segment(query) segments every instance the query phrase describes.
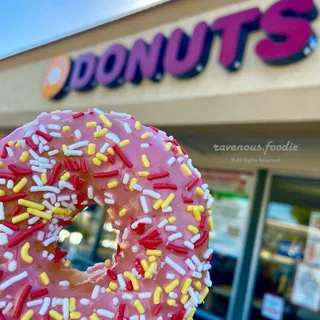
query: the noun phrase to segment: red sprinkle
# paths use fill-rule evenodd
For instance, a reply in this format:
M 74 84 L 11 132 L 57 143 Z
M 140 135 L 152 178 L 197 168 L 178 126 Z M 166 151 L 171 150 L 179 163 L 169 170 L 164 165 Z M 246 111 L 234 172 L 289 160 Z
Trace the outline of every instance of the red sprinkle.
M 107 274 L 112 280 L 116 280 L 117 279 L 117 275 L 113 270 L 109 269 L 107 270 Z
M 46 314 L 43 319 L 44 320 L 50 320 L 51 318 L 52 317 L 48 314 Z
M 77 112 L 79 113 L 75 113 L 72 115 L 73 119 L 75 119 L 83 116 L 86 114 L 83 112 Z
M 96 178 L 102 178 L 113 177 L 119 175 L 119 171 L 118 170 L 114 170 L 112 171 L 106 172 L 102 172 L 94 173 L 93 177 Z
M 46 141 L 51 142 L 53 139 L 51 136 L 40 130 L 36 130 L 36 134 L 40 136 L 46 140 Z
M 199 179 L 200 178 L 196 177 L 190 181 L 185 187 L 185 188 L 188 192 L 199 180 Z
M 38 149 L 37 145 L 33 143 L 32 139 L 28 137 L 25 137 L 24 139 L 29 146 L 32 150 L 37 151 Z
M 115 162 L 115 158 L 113 156 L 113 154 L 112 156 L 109 152 L 107 155 L 107 157 L 108 159 L 111 164 L 114 164 Z
M 74 175 L 72 178 L 72 183 L 73 187 L 77 190 L 80 190 L 83 186 L 85 183 L 85 181 L 77 175 Z
M 10 146 L 7 144 L 5 144 L 2 149 L 1 158 L 3 159 L 7 158 L 8 155 L 7 150 L 6 148 Z
M 146 249 L 155 250 L 157 249 L 157 245 L 154 245 L 144 244 L 144 246 Z
M 171 319 L 172 320 L 178 320 L 178 316 L 176 314 L 172 314 Z
M 22 208 L 20 205 L 18 205 L 13 208 L 15 209 L 13 209 L 11 214 L 13 215 L 11 216 L 15 216 L 19 214 Z
M 207 239 L 208 239 L 209 233 L 208 231 L 204 231 L 200 238 L 194 243 L 194 247 L 197 248 L 204 244 Z
M 148 127 L 150 128 L 156 132 L 160 131 L 159 130 L 158 128 L 151 126 Z
M 74 171 L 79 171 L 80 169 L 80 168 L 77 161 L 75 159 L 74 161 L 70 161 L 71 166 Z
M 139 258 L 136 258 L 135 265 L 135 267 L 137 271 L 142 277 L 144 276 L 144 272 L 143 268 L 141 264 L 141 262 Z
M 144 245 L 144 246 L 147 245 L 156 246 L 164 242 L 163 241 L 162 239 L 146 239 L 142 241 L 140 240 L 139 239 L 139 244 Z
M 66 220 L 68 221 L 60 220 L 58 222 L 59 227 L 60 226 L 69 226 L 73 224 L 72 220 Z
M 9 241 L 7 245 L 10 249 L 11 248 L 17 245 L 34 233 L 44 228 L 45 226 L 45 224 L 39 223 L 34 225 L 20 234 L 15 238 Z
M 131 280 L 128 280 L 126 283 L 126 287 L 128 291 L 133 291 L 133 285 Z
M 54 262 L 57 263 L 59 263 L 63 258 L 67 256 L 68 252 L 63 251 L 58 247 L 56 247 L 55 252 Z
M 183 202 L 187 204 L 192 204 L 193 203 L 193 199 L 191 198 L 186 197 L 182 195 Z
M 17 178 L 14 174 L 10 173 L 8 173 L 0 172 L 0 178 L 11 180 L 14 180 L 14 182 Z
M 153 231 L 149 234 L 139 240 L 139 243 L 144 241 L 147 240 L 153 239 L 157 237 L 159 235 L 159 231 L 157 230 L 155 230 Z
M 157 179 L 164 178 L 169 176 L 169 172 L 165 172 L 167 171 L 155 174 L 152 174 L 148 176 L 147 175 L 147 180 L 151 181 Z
M 0 279 L 3 275 L 4 273 L 1 269 L 0 272 Z
M 177 190 L 177 185 L 173 184 L 154 184 L 153 187 L 153 189 L 162 189 Z
M 14 318 L 19 318 L 21 315 L 22 310 L 27 299 L 32 288 L 32 286 L 31 285 L 27 285 L 24 289 L 21 295 L 18 300 L 16 308 L 14 312 Z
M 47 185 L 52 186 L 54 183 L 59 174 L 60 168 L 61 170 L 62 164 L 59 162 L 57 162 L 53 168 L 50 178 L 48 180 Z
M 118 155 L 122 161 L 128 168 L 132 168 L 133 166 L 133 165 L 124 154 L 116 144 L 114 147 L 113 145 L 113 149 Z
M 186 312 L 186 309 L 183 307 L 182 307 L 179 312 L 178 316 L 178 320 L 183 320 L 183 318 Z
M 75 205 L 77 209 L 80 209 L 82 207 L 81 203 L 85 200 L 85 196 L 84 192 L 79 192 L 77 195 L 77 204 Z
M 6 320 L 6 319 L 3 314 L 1 310 L 0 311 L 0 320 Z M 50 320 L 50 319 L 49 318 L 49 320 Z
M 2 224 L 11 229 L 15 231 L 19 231 L 20 229 L 18 225 L 12 224 L 8 222 L 4 221 L 2 221 Z
M 199 226 L 200 229 L 203 229 L 206 221 L 206 215 L 203 215 L 201 218 L 201 220 Z
M 6 196 L 0 197 L 0 202 L 7 202 L 11 201 L 16 200 L 27 197 L 27 193 L 23 192 L 21 192 L 19 193 Z
M 37 291 L 35 291 L 31 293 L 30 292 L 30 297 L 32 300 L 35 299 L 39 298 L 48 294 L 49 292 L 47 288 L 43 288 L 45 289 L 41 289 Z
M 166 244 L 167 249 L 168 249 L 177 253 L 185 254 L 189 254 L 187 253 L 189 252 L 187 248 L 182 247 L 169 243 Z
M 123 320 L 124 318 L 124 314 L 126 305 L 124 304 L 120 304 L 119 307 L 118 313 L 117 320 Z
M 64 159 L 64 164 L 66 168 L 68 171 L 72 171 L 72 167 L 69 159 Z
M 94 113 L 93 108 L 89 108 L 88 111 L 90 115 L 93 115 Z
M 162 304 L 157 304 L 153 310 L 152 314 L 153 316 L 157 316 L 159 313 L 162 307 Z
M 87 164 L 84 158 L 80 158 L 80 166 L 83 173 L 89 172 L 88 171 L 88 169 Z
M 18 175 L 30 175 L 34 172 L 31 169 L 21 168 L 15 165 L 11 164 L 8 165 L 9 170 L 10 170 L 14 173 Z

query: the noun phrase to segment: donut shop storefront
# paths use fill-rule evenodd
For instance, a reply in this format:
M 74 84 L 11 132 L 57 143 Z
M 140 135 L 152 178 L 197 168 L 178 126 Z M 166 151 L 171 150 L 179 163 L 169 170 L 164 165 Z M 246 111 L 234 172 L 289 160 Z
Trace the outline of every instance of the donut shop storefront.
M 317 47 L 317 37 L 320 33 L 320 21 L 316 14 L 320 1 L 305 0 L 213 1 L 196 2 L 185 0 L 173 2 L 11 57 L 0 61 L 0 125 L 4 133 L 33 119 L 40 112 L 61 109 L 83 110 L 94 106 L 106 111 L 128 112 L 146 124 L 160 127 L 180 140 L 203 175 L 215 197 L 215 234 L 211 244 L 215 252 L 211 276 L 214 284 L 205 304 L 197 312 L 196 319 L 300 319 L 320 319 L 320 183 L 319 146 L 320 126 L 319 89 L 320 51 Z M 102 261 L 114 253 L 116 233 L 99 208 L 89 208 L 77 218 L 74 229 L 63 230 L 60 237 L 76 267 L 84 269 L 93 262 Z

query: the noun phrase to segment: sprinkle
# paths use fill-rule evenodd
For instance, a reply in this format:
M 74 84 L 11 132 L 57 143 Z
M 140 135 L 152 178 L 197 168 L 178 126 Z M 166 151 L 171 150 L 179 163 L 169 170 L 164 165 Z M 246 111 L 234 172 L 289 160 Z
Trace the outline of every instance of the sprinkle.
M 70 284 L 69 281 L 60 281 L 59 284 L 60 286 L 65 287 L 69 287 Z
M 142 156 L 141 154 L 141 159 L 142 163 L 145 168 L 149 168 L 150 167 L 150 163 L 146 155 L 144 153 Z
M 143 148 L 149 148 L 150 146 L 150 144 L 148 143 L 147 143 L 140 144 L 140 147 Z
M 204 244 L 205 242 L 206 241 L 207 241 L 209 234 L 209 232 L 208 231 L 204 231 L 200 238 L 194 243 L 194 247 L 197 248 Z
M 105 151 L 109 148 L 110 144 L 106 142 L 107 143 L 104 143 L 100 150 L 100 153 L 105 153 Z
M 118 182 L 114 180 L 114 181 L 109 182 L 107 185 L 109 189 L 112 189 L 117 187 L 118 186 Z
M 53 319 L 58 320 L 62 320 L 64 319 L 62 314 L 61 314 L 54 310 L 50 310 L 49 314 Z
M 124 208 L 120 210 L 119 213 L 119 217 L 124 217 L 127 213 L 127 209 Z M 126 230 L 128 230 L 127 228 Z
M 83 112 L 77 112 L 79 113 L 74 113 L 72 116 L 73 120 L 74 119 L 84 116 L 86 114 Z
M 183 236 L 181 232 L 177 232 L 179 233 L 175 233 L 171 235 L 168 237 L 168 241 L 173 241 L 177 239 L 182 238 Z
M 186 273 L 186 271 L 179 265 L 170 258 L 168 256 L 165 258 L 165 262 L 181 275 L 184 276 Z
M 161 228 L 165 226 L 168 222 L 168 220 L 167 219 L 163 219 L 165 220 L 160 221 L 157 226 L 159 228 Z
M 108 310 L 104 309 L 98 309 L 97 312 L 98 315 L 106 317 L 112 319 L 115 317 L 115 313 L 112 312 Z
M 91 295 L 91 299 L 97 299 L 101 288 L 99 285 L 95 285 L 95 286 L 93 290 Z
M 177 185 L 175 184 L 169 184 L 161 183 L 163 184 L 157 183 L 159 184 L 154 184 L 153 187 L 155 189 L 162 189 L 177 190 Z
M 16 224 L 28 219 L 29 219 L 29 215 L 26 211 L 25 213 L 23 213 L 12 218 L 12 220 L 11 220 L 13 224 Z
M 138 121 L 136 121 L 135 124 L 135 130 L 138 130 L 136 131 L 140 130 L 141 126 L 141 123 Z
M 143 224 L 142 223 L 146 224 L 150 224 L 152 223 L 152 219 L 150 218 L 142 218 L 138 220 L 131 224 L 131 228 L 133 229 L 137 229 L 139 224 Z
M 127 184 L 128 183 L 130 178 L 129 174 L 125 173 L 123 177 L 123 181 L 122 179 L 123 184 Z
M 25 271 L 9 279 L 0 285 L 0 290 L 2 291 L 6 289 L 12 285 L 28 277 L 28 273 Z
M 14 187 L 14 183 L 13 180 L 8 180 L 7 183 L 7 187 L 8 189 L 12 189 Z
M 107 162 L 108 161 L 108 157 L 101 153 L 97 153 L 96 156 L 96 158 L 100 160 L 100 161 Z
M 199 235 L 201 234 L 197 234 L 190 239 L 190 240 L 193 244 L 194 243 L 199 240 L 201 236 Z
M 112 127 L 112 123 L 111 122 L 105 115 L 101 114 L 99 114 L 99 118 L 104 124 L 104 126 L 105 124 L 107 128 L 111 128 Z
M 140 301 L 141 300 L 136 299 L 138 300 L 135 300 L 133 304 L 136 308 L 139 313 L 140 314 L 144 314 L 145 312 L 145 310 L 143 306 Z
M 82 141 L 69 145 L 68 149 L 71 150 L 72 150 L 84 147 L 88 145 L 89 143 L 89 141 Z
M 94 136 L 95 138 L 99 138 L 103 137 L 107 134 L 108 130 L 109 129 L 104 128 L 100 130 L 95 132 L 94 131 Z
M 20 157 L 20 161 L 23 163 L 27 161 L 29 157 L 29 155 L 28 151 L 24 151 L 24 153 L 23 151 Z
M 120 148 L 127 146 L 129 143 L 130 145 L 130 140 L 128 139 L 126 139 L 120 142 L 118 143 L 120 144 L 118 144 Z
M 210 257 L 213 252 L 213 249 L 210 248 L 208 249 L 204 252 L 204 258 L 207 259 Z
M 167 302 L 168 305 L 174 307 L 176 305 L 176 301 L 173 299 L 168 299 Z
M 144 213 L 147 214 L 150 212 L 147 202 L 146 197 L 144 196 L 140 196 L 140 202 Z
M 171 273 L 167 273 L 166 275 L 166 279 L 167 279 L 171 280 L 175 278 L 175 274 Z
M 83 299 L 80 299 L 80 303 L 81 305 L 85 305 L 86 306 L 90 304 L 90 300 L 85 298 L 81 298 Z
M 128 133 L 132 133 L 132 131 L 128 123 L 124 123 L 123 125 L 126 132 Z
M 141 139 L 145 140 L 146 139 L 150 137 L 150 133 L 147 132 L 141 135 Z
M 199 272 L 194 271 L 192 274 L 192 277 L 200 279 L 202 278 L 202 274 Z
M 119 304 L 119 299 L 116 297 L 114 297 L 113 300 L 113 305 L 116 306 Z
M 158 288 L 157 286 L 154 292 L 153 299 L 153 303 L 157 305 L 160 303 L 162 291 L 162 288 L 158 286 Z
M 64 155 L 69 156 L 81 156 L 83 155 L 83 151 L 79 150 L 65 150 L 64 153 Z
M 166 199 L 161 205 L 162 210 L 163 209 L 166 209 L 171 203 L 174 199 L 175 197 L 174 193 L 170 193 Z
M 26 303 L 27 307 L 30 308 L 28 307 L 33 307 L 39 305 L 43 303 L 43 299 L 36 299 L 38 300 L 33 300 Z
M 167 294 L 173 291 L 179 284 L 179 280 L 177 279 L 174 280 L 166 286 L 165 287 L 164 289 Z
M 128 293 L 123 293 L 122 295 L 122 299 L 127 300 L 132 300 L 133 299 L 133 295 Z
M 6 233 L 7 235 L 11 235 L 15 232 L 13 230 L 3 224 L 0 224 L 0 231 Z
M 93 155 L 95 154 L 96 150 L 96 144 L 92 143 L 91 142 L 88 146 L 88 152 L 87 150 L 88 155 L 92 156 Z
M 145 278 L 148 279 L 152 279 L 152 277 L 154 274 L 157 268 L 157 264 L 156 262 L 152 262 L 148 268 L 145 272 Z M 143 261 L 145 260 L 141 260 L 142 267 L 144 265 Z
M 13 260 L 9 262 L 8 266 L 8 270 L 9 272 L 13 272 L 16 271 L 17 267 L 17 262 L 14 260 Z
M 188 248 L 192 250 L 194 249 L 194 247 L 193 243 L 192 243 L 189 241 L 185 240 L 184 243 L 184 245 Z
M 117 277 L 120 287 L 120 288 L 124 289 L 126 288 L 126 284 L 122 275 L 123 274 L 118 274 Z
M 196 228 L 196 227 L 192 225 L 188 225 L 187 228 L 187 230 L 194 234 L 198 234 L 199 232 L 198 228 Z
M 122 161 L 128 168 L 132 168 L 133 166 L 132 164 L 123 153 L 117 145 L 116 144 L 113 148 L 115 152 L 119 156 Z
M 171 157 L 167 162 L 167 163 L 170 167 L 176 160 L 175 157 Z
M 130 272 L 126 271 L 125 273 L 124 271 L 124 276 L 129 279 L 131 280 L 133 287 L 134 290 L 137 291 L 139 290 L 139 285 L 136 277 Z
M 91 122 L 87 122 L 86 124 L 86 128 L 95 128 L 97 125 L 97 123 L 93 121 Z
M 172 232 L 175 232 L 177 229 L 177 227 L 173 225 L 168 225 L 170 226 L 166 226 L 165 230 L 166 228 L 166 231 Z
M 162 256 L 162 251 L 160 250 L 146 250 L 147 257 L 148 256 Z
M 30 298 L 32 299 L 36 299 L 43 296 L 47 295 L 49 291 L 48 290 L 47 288 L 43 288 L 45 289 L 41 289 L 37 291 L 35 291 L 30 294 Z
M 147 299 L 151 298 L 151 294 L 152 296 L 151 292 L 142 292 L 138 294 L 139 299 Z
M 50 245 L 52 243 L 56 241 L 59 241 L 59 236 L 54 236 L 50 238 L 45 240 L 43 243 L 44 246 L 46 247 Z
M 63 132 L 69 132 L 71 130 L 70 126 L 64 126 L 62 129 Z
M 27 242 L 21 247 L 20 253 L 22 260 L 27 263 L 30 264 L 33 262 L 33 258 L 29 255 L 30 244 L 31 243 Z

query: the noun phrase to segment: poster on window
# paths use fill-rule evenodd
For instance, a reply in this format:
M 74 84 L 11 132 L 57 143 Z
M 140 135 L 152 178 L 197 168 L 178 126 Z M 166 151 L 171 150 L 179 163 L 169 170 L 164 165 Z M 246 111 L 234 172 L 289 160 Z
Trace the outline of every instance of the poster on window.
M 297 266 L 292 294 L 291 299 L 292 303 L 299 306 L 310 310 L 316 312 L 320 311 L 320 269 L 302 263 Z
M 278 296 L 268 293 L 266 293 L 263 298 L 263 303 L 262 305 L 261 314 L 264 318 L 272 320 L 282 320 L 283 318 L 284 309 L 285 305 L 284 299 Z
M 316 266 L 320 266 L 320 212 L 312 212 L 311 217 L 310 215 L 309 226 L 307 236 L 307 240 L 305 252 L 304 257 L 305 262 L 307 262 L 312 265 Z

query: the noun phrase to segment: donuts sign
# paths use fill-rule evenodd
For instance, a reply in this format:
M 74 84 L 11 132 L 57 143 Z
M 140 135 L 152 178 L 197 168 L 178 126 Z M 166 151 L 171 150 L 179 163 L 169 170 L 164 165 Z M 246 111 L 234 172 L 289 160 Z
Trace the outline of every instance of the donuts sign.
M 60 99 L 70 91 L 86 91 L 91 90 L 97 86 L 104 86 L 110 88 L 116 88 L 127 82 L 139 85 L 145 78 L 156 83 L 161 81 L 166 74 L 183 79 L 194 77 L 200 74 L 205 68 L 209 59 L 211 50 L 218 50 L 214 45 L 215 38 L 220 37 L 221 45 L 219 56 L 219 64 L 228 71 L 233 72 L 237 71 L 242 67 L 245 48 L 249 34 L 259 30 L 264 32 L 265 36 L 258 41 L 255 48 L 256 55 L 264 62 L 270 65 L 285 65 L 300 61 L 310 55 L 314 50 L 317 44 L 317 39 L 310 23 L 318 17 L 318 11 L 313 0 L 282 0 L 275 3 L 264 12 L 256 7 L 221 17 L 211 23 L 203 22 L 198 23 L 190 36 L 180 28 L 175 29 L 168 38 L 162 33 L 156 34 L 152 41 L 148 43 L 142 39 L 136 40 L 130 49 L 118 43 L 110 45 L 100 57 L 91 52 L 85 53 L 73 60 L 67 55 L 58 56 L 51 63 L 44 74 L 41 91 L 43 96 L 48 99 Z

